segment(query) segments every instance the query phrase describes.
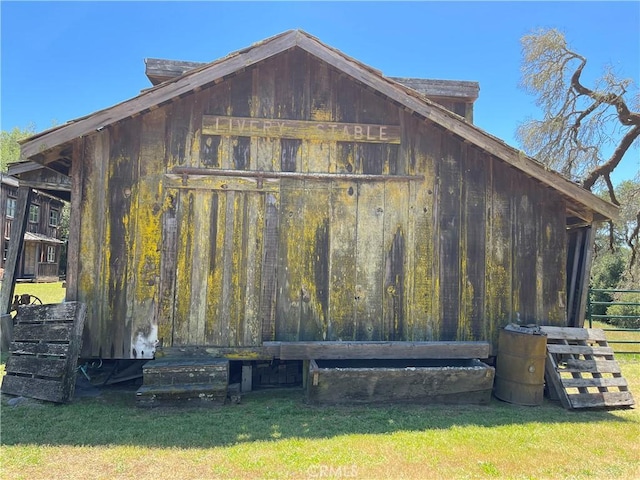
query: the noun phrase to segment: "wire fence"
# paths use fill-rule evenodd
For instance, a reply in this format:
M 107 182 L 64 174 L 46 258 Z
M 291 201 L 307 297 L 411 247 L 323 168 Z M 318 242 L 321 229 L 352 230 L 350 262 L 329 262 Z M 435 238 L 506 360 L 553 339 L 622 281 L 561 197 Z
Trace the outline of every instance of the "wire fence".
M 590 288 L 588 293 L 587 314 L 587 320 L 590 328 L 594 327 L 593 322 L 604 322 L 604 331 L 613 333 L 608 335 L 607 342 L 614 347 L 614 353 L 635 354 L 640 354 L 640 290 L 602 289 Z

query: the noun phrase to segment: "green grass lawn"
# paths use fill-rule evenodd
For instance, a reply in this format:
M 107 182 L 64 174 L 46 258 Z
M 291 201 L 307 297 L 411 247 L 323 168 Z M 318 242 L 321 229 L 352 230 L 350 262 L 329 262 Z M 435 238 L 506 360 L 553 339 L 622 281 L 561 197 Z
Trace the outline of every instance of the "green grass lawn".
M 63 301 L 65 296 L 65 290 L 63 287 L 63 282 L 55 282 L 51 283 L 17 283 L 15 289 L 15 294 L 20 295 L 26 293 L 37 297 L 44 303 L 59 303 Z
M 77 398 L 68 406 L 34 403 L 11 407 L 2 401 L 0 461 L 4 479 L 130 479 L 165 478 L 196 479 L 223 478 L 356 478 L 360 479 L 407 478 L 423 479 L 438 478 L 591 479 L 640 478 L 640 416 L 637 410 L 615 410 L 565 411 L 559 404 L 547 401 L 540 407 L 522 407 L 494 400 L 487 406 L 424 406 L 312 407 L 305 405 L 301 389 L 255 392 L 244 397 L 241 404 L 209 408 L 168 409 L 140 409 L 134 405 L 134 389 L 109 389 L 98 398 Z M 640 361 L 620 361 L 632 391 L 640 392 Z

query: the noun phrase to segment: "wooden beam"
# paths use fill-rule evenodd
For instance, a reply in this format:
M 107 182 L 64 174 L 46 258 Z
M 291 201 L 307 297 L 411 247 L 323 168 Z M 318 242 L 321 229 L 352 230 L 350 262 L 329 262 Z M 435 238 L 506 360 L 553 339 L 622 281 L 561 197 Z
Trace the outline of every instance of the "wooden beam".
M 580 296 L 575 318 L 580 322 L 574 326 L 583 327 L 585 319 L 587 306 L 591 267 L 593 259 L 593 255 L 595 239 L 595 228 L 592 226 L 587 228 L 584 240 L 584 247 L 583 264 L 581 270 L 582 274 L 579 279 L 580 283 L 579 287 Z
M 18 190 L 15 219 L 12 224 L 10 238 L 9 247 L 5 264 L 5 268 L 4 275 L 0 292 L 0 314 L 9 314 L 15 287 L 15 280 L 17 275 L 19 258 L 22 252 L 32 194 L 32 190 L 30 187 L 20 186 Z
M 156 359 L 178 357 L 218 357 L 225 358 L 229 360 L 242 360 L 246 361 L 257 360 L 272 360 L 279 357 L 279 342 L 269 342 L 270 344 L 265 343 L 263 346 L 249 347 L 232 347 L 210 346 L 186 346 L 166 347 L 158 348 L 156 352 Z
M 30 187 L 34 189 L 43 190 L 55 191 L 60 192 L 70 192 L 72 188 L 68 185 L 65 185 L 57 183 L 46 182 L 32 181 L 25 181 L 21 180 L 20 184 L 24 186 Z
M 275 346 L 279 343 L 279 359 L 284 360 L 339 359 L 461 359 L 488 358 L 491 345 L 487 342 L 458 342 L 454 341 L 432 342 L 349 342 L 331 341 L 329 342 L 265 342 L 264 346 Z
M 67 261 L 66 280 L 67 284 L 66 293 L 66 301 L 78 301 L 79 254 L 80 242 L 80 234 L 82 219 L 81 213 L 82 197 L 82 190 L 84 170 L 84 148 L 84 139 L 78 139 L 74 141 L 73 152 L 73 157 L 77 160 L 72 164 L 71 177 L 71 193 L 70 212 L 69 233 L 67 247 Z
M 423 94 L 428 97 L 445 97 L 453 100 L 460 101 L 460 99 L 468 99 L 474 102 L 478 97 L 480 87 L 478 82 L 428 79 L 397 77 L 388 77 L 391 79 Z

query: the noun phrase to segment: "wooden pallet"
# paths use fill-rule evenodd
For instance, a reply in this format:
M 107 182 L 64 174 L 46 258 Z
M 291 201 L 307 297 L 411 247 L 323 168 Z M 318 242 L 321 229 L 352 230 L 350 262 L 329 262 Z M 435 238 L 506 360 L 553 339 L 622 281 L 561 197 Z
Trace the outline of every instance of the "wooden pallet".
M 616 407 L 628 407 L 634 405 L 634 399 L 615 359 L 613 349 L 608 345 L 603 329 L 593 329 L 543 326 L 542 330 L 547 336 L 547 356 L 545 368 L 545 380 L 552 398 L 558 398 L 566 409 Z
M 81 349 L 82 335 L 86 311 L 86 305 L 76 302 L 58 304 L 21 306 L 16 317 L 10 350 L 11 354 L 6 364 L 6 374 L 3 379 L 1 389 L 2 393 L 61 403 L 70 401 L 74 395 L 77 361 Z

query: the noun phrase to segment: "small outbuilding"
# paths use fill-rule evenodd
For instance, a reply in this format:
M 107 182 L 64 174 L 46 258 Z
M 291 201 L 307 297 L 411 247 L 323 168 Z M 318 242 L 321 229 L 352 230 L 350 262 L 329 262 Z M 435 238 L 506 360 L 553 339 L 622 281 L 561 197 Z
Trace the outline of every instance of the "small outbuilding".
M 250 359 L 270 341 L 490 341 L 495 347 L 500 329 L 511 322 L 574 326 L 582 324 L 593 224 L 616 216 L 616 208 L 472 124 L 473 104 L 479 90 L 477 83 L 390 78 L 297 29 L 288 31 L 208 64 L 147 60 L 147 74 L 155 86 L 122 103 L 33 136 L 22 143 L 22 177 L 36 185 L 44 170 L 56 174 L 71 200 L 71 210 L 66 299 L 87 303 L 82 356 L 120 359 L 153 357 L 157 347 L 213 347 Z

